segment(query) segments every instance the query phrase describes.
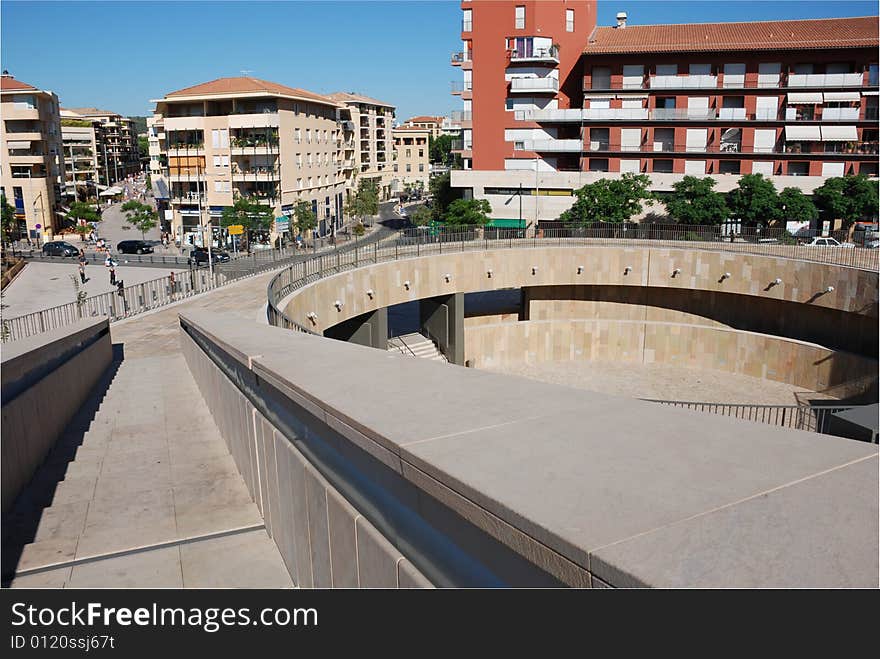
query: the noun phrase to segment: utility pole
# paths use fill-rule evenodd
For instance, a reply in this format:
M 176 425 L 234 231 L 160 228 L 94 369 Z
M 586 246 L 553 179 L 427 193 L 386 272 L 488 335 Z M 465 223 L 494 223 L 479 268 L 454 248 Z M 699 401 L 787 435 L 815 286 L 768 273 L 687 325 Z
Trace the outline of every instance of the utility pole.
M 197 202 L 200 230 L 201 235 L 204 244 L 205 240 L 204 225 L 202 213 L 201 196 L 201 188 L 200 184 L 201 174 L 201 170 L 197 161 L 197 181 Z M 209 273 L 213 282 L 213 273 L 212 250 L 211 245 L 212 241 L 212 237 L 210 229 L 210 220 L 209 223 L 209 234 L 207 243 L 208 257 Z
M 537 236 L 538 224 L 538 217 L 539 209 L 538 211 L 539 197 L 539 186 L 538 169 L 539 159 L 536 154 L 535 161 L 535 170 L 536 174 L 535 181 L 535 193 L 536 197 L 535 212 L 535 231 Z

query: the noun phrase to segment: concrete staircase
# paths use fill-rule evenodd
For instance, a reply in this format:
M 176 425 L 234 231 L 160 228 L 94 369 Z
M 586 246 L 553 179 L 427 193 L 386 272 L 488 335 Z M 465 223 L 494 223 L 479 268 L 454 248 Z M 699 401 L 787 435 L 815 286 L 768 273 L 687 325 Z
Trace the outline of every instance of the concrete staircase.
M 422 358 L 445 362 L 449 361 L 431 340 L 419 333 L 413 333 L 391 338 L 388 342 L 388 350 L 396 350 L 407 356 Z

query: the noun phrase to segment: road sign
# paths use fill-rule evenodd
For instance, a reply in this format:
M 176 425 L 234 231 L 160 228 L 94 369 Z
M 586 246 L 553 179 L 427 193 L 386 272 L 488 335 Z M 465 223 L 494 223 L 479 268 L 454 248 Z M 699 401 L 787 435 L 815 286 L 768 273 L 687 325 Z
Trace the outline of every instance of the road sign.
M 228 227 L 228 231 L 230 235 L 239 235 L 243 234 L 243 225 L 232 225 Z
M 285 231 L 289 231 L 290 227 L 290 222 L 288 217 L 283 216 L 275 219 L 275 228 L 276 232 L 281 233 Z
M 42 229 L 41 224 L 37 223 L 36 225 L 35 223 L 35 228 L 38 229 Z

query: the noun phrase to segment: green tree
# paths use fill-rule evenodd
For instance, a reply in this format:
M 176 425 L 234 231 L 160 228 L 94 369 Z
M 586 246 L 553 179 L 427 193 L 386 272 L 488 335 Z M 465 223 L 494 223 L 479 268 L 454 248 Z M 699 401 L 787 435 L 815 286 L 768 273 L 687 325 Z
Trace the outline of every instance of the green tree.
M 89 204 L 84 202 L 76 201 L 71 204 L 68 214 L 68 219 L 73 220 L 77 225 L 83 222 L 92 223 L 96 223 L 103 220 L 96 210 Z M 125 205 L 122 209 L 125 210 Z
M 354 235 L 360 237 L 364 235 L 365 231 L 365 226 L 360 222 L 358 222 L 353 225 L 352 231 Z
M 413 225 L 418 226 L 423 226 L 428 224 L 433 218 L 432 211 L 424 205 L 419 205 L 410 211 L 409 218 Z
M 690 225 L 719 225 L 728 217 L 729 212 L 723 194 L 714 191 L 715 180 L 709 177 L 701 178 L 686 176 L 673 185 L 673 192 L 664 199 L 664 204 L 669 215 L 678 223 Z
M 642 211 L 644 201 L 652 198 L 649 188 L 650 180 L 645 174 L 624 173 L 619 179 L 602 179 L 594 183 L 586 185 L 575 192 L 577 199 L 571 208 L 561 214 L 560 219 L 568 223 L 583 225 L 594 222 L 623 223 Z
M 318 226 L 317 216 L 313 211 L 310 203 L 306 201 L 298 201 L 294 207 L 294 223 L 299 234 L 309 237 L 312 237 L 312 231 Z
M 817 219 L 819 215 L 818 210 L 816 206 L 809 196 L 805 195 L 800 189 L 792 187 L 786 187 L 779 194 L 779 201 L 781 217 L 784 222 L 811 222 Z
M 869 180 L 865 175 L 860 174 L 856 176 L 835 177 L 827 179 L 822 186 L 814 190 L 814 201 L 823 220 L 829 220 L 842 219 L 846 229 L 857 221 L 867 216 L 877 215 L 878 209 L 878 182 Z
M 436 138 L 429 139 L 429 157 L 431 162 L 436 164 L 451 165 L 454 158 L 452 151 L 452 147 L 454 139 L 451 135 L 441 135 Z
M 484 226 L 491 220 L 488 216 L 491 211 L 490 203 L 486 200 L 471 199 L 467 200 L 463 199 L 458 199 L 449 204 L 444 218 L 447 225 L 452 226 Z
M 438 176 L 431 178 L 429 182 L 429 189 L 432 199 L 432 208 L 434 219 L 442 220 L 450 204 L 456 200 L 461 198 L 461 189 L 451 187 L 451 174 L 447 172 Z
M 141 159 L 145 158 L 149 158 L 149 139 L 145 136 L 138 136 L 138 146 L 139 154 Z
M 350 197 L 345 206 L 344 211 L 347 215 L 356 217 L 363 224 L 366 217 L 372 216 L 378 214 L 379 210 L 379 190 L 378 185 L 374 179 L 361 179 L 358 183 L 357 189 L 354 195 Z
M 15 218 L 15 209 L 8 202 L 4 193 L 0 197 L 0 209 L 2 209 L 2 219 L 0 219 L 0 230 L 2 230 L 2 239 L 4 244 L 12 239 L 13 235 L 17 233 L 17 222 Z
M 125 221 L 137 229 L 142 233 L 142 238 L 145 238 L 146 232 L 158 225 L 158 214 L 150 205 L 144 204 L 134 200 L 130 200 L 122 205 L 122 209 L 125 213 Z
M 768 226 L 782 217 L 779 198 L 773 183 L 759 174 L 749 174 L 741 177 L 736 188 L 727 194 L 727 205 L 733 218 L 740 220 L 744 226 L 752 227 L 759 226 Z
M 250 197 L 239 197 L 231 207 L 225 207 L 220 218 L 221 226 L 226 227 L 237 225 L 243 225 L 249 243 L 253 232 L 264 232 L 269 230 L 274 220 L 274 216 L 271 208 L 262 204 Z

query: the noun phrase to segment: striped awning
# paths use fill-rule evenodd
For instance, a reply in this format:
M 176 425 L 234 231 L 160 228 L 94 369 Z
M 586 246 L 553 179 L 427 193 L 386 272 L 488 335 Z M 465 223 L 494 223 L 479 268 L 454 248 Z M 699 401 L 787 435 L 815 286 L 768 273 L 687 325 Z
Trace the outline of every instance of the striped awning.
M 856 126 L 821 126 L 821 137 L 822 141 L 858 141 L 858 134 Z
M 824 101 L 828 102 L 831 101 L 839 102 L 854 101 L 860 101 L 860 93 L 857 91 L 841 91 L 837 92 L 824 92 Z
M 820 127 L 818 126 L 785 126 L 785 141 L 817 141 L 821 140 Z
M 818 104 L 823 102 L 823 94 L 820 92 L 792 92 L 787 95 L 787 102 L 789 105 L 804 104 Z

